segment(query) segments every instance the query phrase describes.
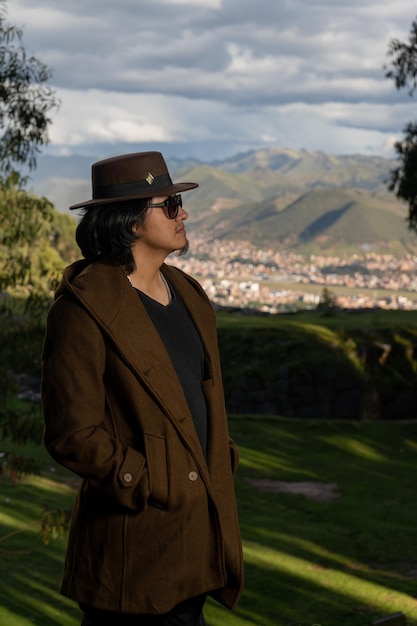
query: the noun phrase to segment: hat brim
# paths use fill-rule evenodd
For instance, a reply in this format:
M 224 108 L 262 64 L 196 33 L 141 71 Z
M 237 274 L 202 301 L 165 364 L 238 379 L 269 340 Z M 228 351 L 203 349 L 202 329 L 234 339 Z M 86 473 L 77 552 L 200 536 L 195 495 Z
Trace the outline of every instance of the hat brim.
M 87 201 L 74 204 L 69 207 L 70 210 L 73 210 L 90 206 L 117 203 L 131 200 L 173 195 L 181 193 L 198 187 L 198 183 L 184 182 L 182 183 L 176 183 L 162 188 L 150 190 L 120 197 L 100 198 L 94 198 Z

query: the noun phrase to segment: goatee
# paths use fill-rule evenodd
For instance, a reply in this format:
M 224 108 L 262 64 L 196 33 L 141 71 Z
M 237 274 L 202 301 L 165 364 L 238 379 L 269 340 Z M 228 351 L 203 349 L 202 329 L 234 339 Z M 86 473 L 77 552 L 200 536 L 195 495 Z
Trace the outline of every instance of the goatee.
M 189 243 L 188 238 L 185 245 L 177 251 L 177 256 L 183 256 L 188 252 L 189 248 Z

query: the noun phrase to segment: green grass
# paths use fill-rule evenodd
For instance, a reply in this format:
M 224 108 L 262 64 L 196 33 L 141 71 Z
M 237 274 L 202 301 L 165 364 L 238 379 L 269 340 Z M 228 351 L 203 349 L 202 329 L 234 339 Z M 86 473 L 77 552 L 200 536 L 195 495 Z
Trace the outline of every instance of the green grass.
M 417 380 L 417 313 L 408 311 L 364 311 L 356 313 L 342 312 L 326 315 L 316 311 L 293 314 L 268 316 L 220 313 L 218 317 L 218 333 L 226 400 L 230 412 L 256 411 L 262 414 L 264 403 L 268 412 L 278 412 L 276 406 L 279 384 L 290 386 L 290 391 L 285 391 L 288 397 L 296 388 L 295 380 L 308 380 L 315 391 L 320 390 L 323 379 L 349 381 L 349 386 L 364 394 L 371 390 L 378 402 L 380 414 L 390 419 L 413 418 L 415 414 L 414 396 Z M 253 399 L 250 408 L 245 409 L 245 401 L 249 396 L 249 389 L 258 395 L 259 410 Z M 401 397 L 414 398 L 398 409 L 400 402 L 393 408 L 395 401 Z M 358 414 L 368 414 L 364 399 L 362 413 L 358 409 Z M 343 415 L 331 415 L 337 418 Z
M 242 602 L 243 615 L 247 604 L 250 613 L 258 616 L 250 623 L 268 626 L 283 624 L 316 624 L 332 626 L 339 623 L 355 626 L 369 624 L 373 617 L 401 610 L 417 624 L 416 582 L 414 578 L 417 568 L 414 521 L 417 511 L 414 502 L 414 469 L 417 456 L 417 424 L 316 422 L 234 418 L 232 422 L 232 431 L 240 446 L 242 457 L 238 485 L 242 530 L 245 542 L 248 595 Z M 299 495 L 260 492 L 245 482 L 246 477 L 266 478 L 294 482 L 336 483 L 341 497 L 331 502 L 318 502 Z
M 302 311 L 294 313 L 265 316 L 261 315 L 234 314 L 221 312 L 217 313 L 218 327 L 225 330 L 240 329 L 273 329 L 281 327 L 285 327 L 309 325 L 320 326 L 341 331 L 380 328 L 413 329 L 417 333 L 417 311 L 374 309 L 376 310 L 363 309 L 352 312 L 342 310 L 333 314 L 324 314 L 316 310 Z
M 241 463 L 236 480 L 245 557 L 246 587 L 237 611 L 232 614 L 209 600 L 205 613 L 208 626 L 336 626 L 368 626 L 373 619 L 401 611 L 407 616 L 407 625 L 417 625 L 417 573 L 415 471 L 417 456 L 417 422 L 355 422 L 286 420 L 270 417 L 233 416 L 230 420 L 231 433 L 241 450 Z M 42 449 L 31 445 L 30 453 L 45 464 L 42 477 L 28 477 L 13 487 L 6 476 L 1 476 L 0 519 L 0 623 L 9 626 L 79 626 L 79 612 L 76 605 L 57 594 L 66 540 L 60 539 L 45 547 L 39 539 L 39 518 L 44 504 L 63 507 L 70 506 L 74 493 L 65 471 L 51 471 L 51 463 Z M 335 483 L 338 497 L 331 501 L 321 501 L 294 494 L 262 491 L 250 481 L 254 479 L 297 482 Z

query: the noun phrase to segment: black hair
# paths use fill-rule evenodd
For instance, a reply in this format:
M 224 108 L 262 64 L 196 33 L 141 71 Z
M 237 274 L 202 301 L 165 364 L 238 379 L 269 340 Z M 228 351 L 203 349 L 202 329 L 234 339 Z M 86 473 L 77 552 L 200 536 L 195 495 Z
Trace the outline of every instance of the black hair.
M 113 265 L 120 265 L 128 273 L 134 272 L 135 265 L 131 249 L 133 244 L 139 237 L 134 231 L 133 227 L 143 224 L 149 199 L 137 199 L 133 200 L 96 205 L 85 207 L 76 231 L 76 241 L 85 259 L 91 262 L 101 260 Z

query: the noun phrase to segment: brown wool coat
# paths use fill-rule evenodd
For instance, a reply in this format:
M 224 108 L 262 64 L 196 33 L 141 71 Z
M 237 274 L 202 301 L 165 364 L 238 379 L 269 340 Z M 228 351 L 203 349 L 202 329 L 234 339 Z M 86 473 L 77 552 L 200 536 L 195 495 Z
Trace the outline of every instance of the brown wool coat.
M 83 478 L 73 512 L 61 592 L 78 601 L 107 610 L 131 613 L 164 613 L 186 598 L 208 592 L 229 609 L 235 608 L 242 589 L 243 567 L 233 480 L 237 464 L 237 451 L 228 436 L 216 332 L 215 314 L 203 290 L 193 279 L 177 269 L 163 265 L 163 272 L 183 299 L 199 333 L 205 350 L 207 376 L 203 386 L 208 408 L 208 461 L 204 458 L 183 391 L 164 346 L 137 295 L 120 268 L 99 263 L 89 265 L 82 260 L 67 269 L 49 313 L 43 355 L 42 395 L 45 424 L 45 445 L 54 459 Z

